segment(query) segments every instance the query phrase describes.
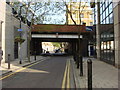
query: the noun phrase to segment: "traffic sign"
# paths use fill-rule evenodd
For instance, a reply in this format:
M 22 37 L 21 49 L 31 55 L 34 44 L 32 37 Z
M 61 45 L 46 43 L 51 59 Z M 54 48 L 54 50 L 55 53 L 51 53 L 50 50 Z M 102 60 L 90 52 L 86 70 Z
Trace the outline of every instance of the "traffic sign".
M 18 31 L 24 31 L 22 29 L 18 29 Z
M 86 26 L 86 31 L 93 31 L 93 27 L 91 26 Z

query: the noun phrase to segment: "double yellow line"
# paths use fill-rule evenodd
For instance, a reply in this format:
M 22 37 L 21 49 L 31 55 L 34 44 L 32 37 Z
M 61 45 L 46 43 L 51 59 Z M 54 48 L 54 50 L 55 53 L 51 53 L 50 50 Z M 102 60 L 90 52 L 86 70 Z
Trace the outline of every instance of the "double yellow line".
M 67 60 L 65 70 L 63 79 L 62 84 L 62 90 L 66 89 L 65 88 L 69 89 L 70 87 L 70 60 Z

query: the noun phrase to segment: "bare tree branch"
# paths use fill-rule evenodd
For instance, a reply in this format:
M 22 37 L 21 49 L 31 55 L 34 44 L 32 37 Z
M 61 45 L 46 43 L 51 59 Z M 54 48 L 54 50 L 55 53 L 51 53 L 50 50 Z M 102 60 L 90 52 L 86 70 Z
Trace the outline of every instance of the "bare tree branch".
M 67 14 L 68 12 L 70 16 L 75 25 L 77 25 L 76 21 L 74 20 L 71 12 L 68 8 L 68 4 L 67 6 L 66 2 L 63 1 L 66 7 L 67 11 Z
M 81 12 L 80 14 L 81 6 L 81 0 L 80 0 L 79 5 L 79 9 L 78 7 L 79 11 L 79 19 L 81 25 Z

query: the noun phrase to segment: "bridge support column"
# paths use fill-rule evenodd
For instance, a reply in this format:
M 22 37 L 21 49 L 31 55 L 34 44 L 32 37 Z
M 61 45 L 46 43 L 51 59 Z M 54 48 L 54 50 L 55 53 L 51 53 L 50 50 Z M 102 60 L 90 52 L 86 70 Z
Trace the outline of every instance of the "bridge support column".
M 40 55 L 42 52 L 42 42 L 40 42 L 39 44 L 40 50 L 39 48 Z

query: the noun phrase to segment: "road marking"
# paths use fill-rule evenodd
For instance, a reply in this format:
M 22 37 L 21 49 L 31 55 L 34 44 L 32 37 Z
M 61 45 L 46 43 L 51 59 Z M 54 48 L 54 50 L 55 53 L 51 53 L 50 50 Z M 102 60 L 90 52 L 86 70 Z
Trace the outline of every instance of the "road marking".
M 67 71 L 68 65 L 67 66 L 68 62 L 68 61 L 67 59 L 66 66 L 63 79 L 62 86 L 62 89 L 65 90 L 63 88 L 65 88 L 65 84 L 67 75 Z
M 51 72 L 46 71 L 33 69 L 27 68 L 27 71 L 25 71 L 29 73 L 30 72 L 34 73 L 32 72 L 39 73 L 46 73 L 46 74 Z
M 68 68 L 67 81 L 67 89 L 71 88 L 70 87 L 70 60 L 69 60 L 68 64 Z
M 69 90 L 70 88 L 70 60 L 67 60 L 66 65 L 66 66 L 63 79 L 62 86 L 62 90 L 64 90 L 66 88 Z
M 42 60 L 40 61 L 35 63 L 23 68 L 18 70 L 17 71 L 10 74 L 1 78 L 0 79 L 1 80 L 2 80 L 11 76 L 17 73 L 30 67 L 39 63 L 43 61 L 44 61 L 46 60 Z

